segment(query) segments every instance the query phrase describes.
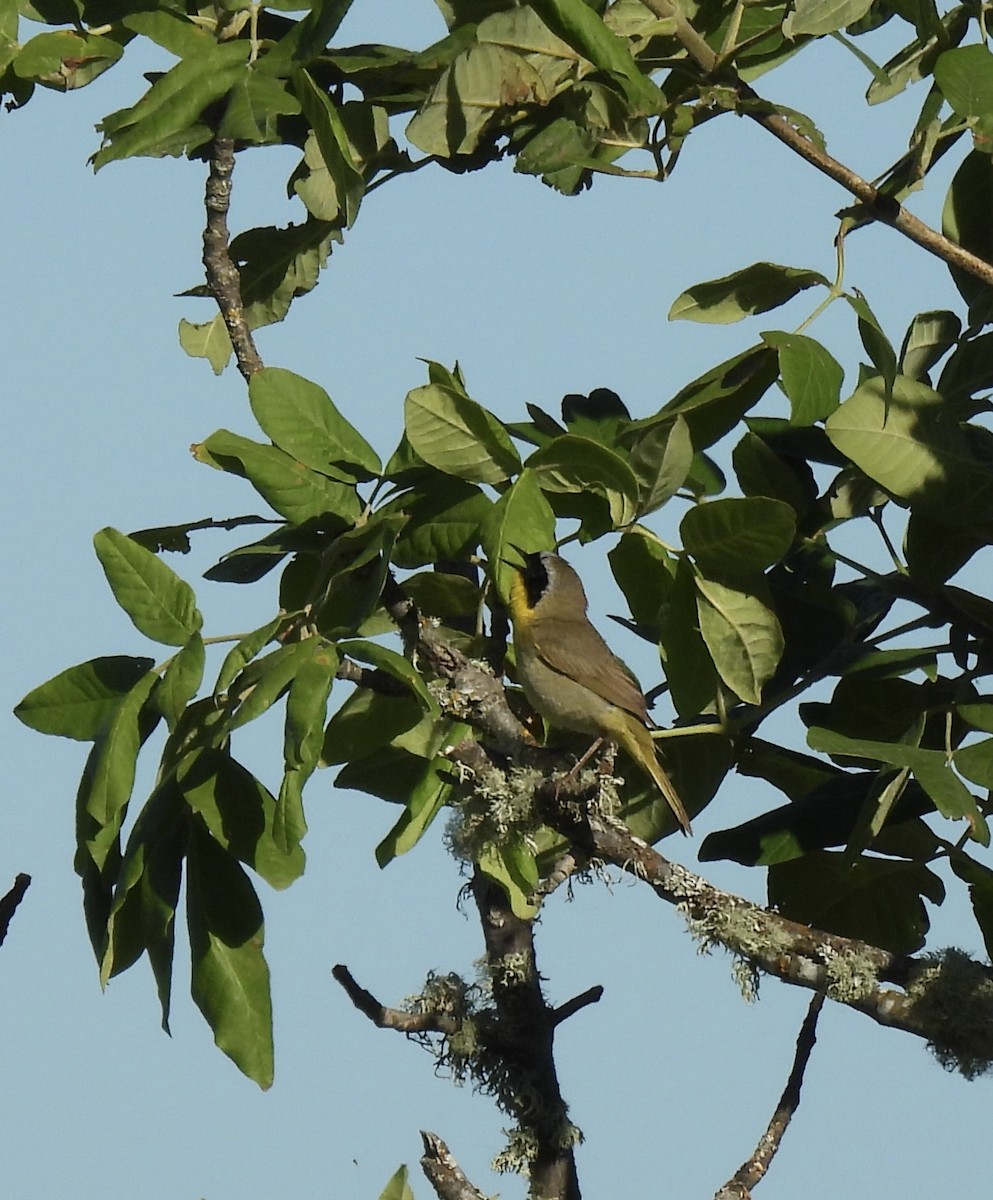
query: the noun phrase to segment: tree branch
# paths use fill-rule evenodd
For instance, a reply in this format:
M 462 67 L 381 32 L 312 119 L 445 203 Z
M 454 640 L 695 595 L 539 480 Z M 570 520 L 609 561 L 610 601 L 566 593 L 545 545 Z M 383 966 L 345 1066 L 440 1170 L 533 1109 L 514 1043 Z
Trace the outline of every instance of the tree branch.
M 900 204 L 814 144 L 760 97 L 737 73 L 731 64 L 715 53 L 685 17 L 677 0 L 644 0 L 645 4 L 655 15 L 675 22 L 675 35 L 689 56 L 707 78 L 726 84 L 735 92 L 740 111 L 765 129 L 795 153 L 861 201 L 871 219 L 888 225 L 948 264 L 964 271 L 988 284 L 993 286 L 993 266 L 944 236 L 912 215 Z
M 484 1194 L 474 1187 L 465 1175 L 443 1140 L 435 1134 L 427 1131 L 420 1131 L 425 1151 L 420 1160 L 424 1173 L 440 1200 L 486 1200 Z
M 11 889 L 0 900 L 0 945 L 2 945 L 6 937 L 11 919 L 24 896 L 31 882 L 31 876 L 24 873 L 18 873 Z
M 917 958 L 895 954 L 862 941 L 813 929 L 716 887 L 684 867 L 669 861 L 617 822 L 591 816 L 585 820 L 585 831 L 577 826 L 575 816 L 560 806 L 558 816 L 548 815 L 555 827 L 584 849 L 589 856 L 608 862 L 648 884 L 660 899 L 679 908 L 689 920 L 692 933 L 706 943 L 722 945 L 754 969 L 791 984 L 814 990 L 865 1014 L 881 1024 L 924 1038 L 941 1063 L 971 1078 L 993 1068 L 993 970 L 955 949 Z
M 457 1032 L 459 1025 L 455 1018 L 447 1014 L 428 1012 L 423 1013 L 411 1012 L 387 1007 L 380 1003 L 372 994 L 357 983 L 346 966 L 339 964 L 332 969 L 332 976 L 342 987 L 356 1008 L 378 1027 L 392 1029 L 408 1034 L 435 1033 L 450 1035 Z
M 799 1106 L 804 1075 L 815 1041 L 816 1024 L 825 997 L 819 993 L 812 1000 L 798 1035 L 793 1065 L 786 1086 L 768 1127 L 752 1155 L 715 1195 L 715 1200 L 750 1200 L 751 1191 L 765 1176 L 793 1116 Z
M 244 315 L 240 284 L 240 274 L 230 255 L 229 246 L 230 236 L 227 222 L 232 186 L 231 179 L 235 162 L 234 141 L 218 138 L 212 142 L 209 160 L 209 172 L 205 192 L 206 221 L 203 238 L 203 259 L 208 287 L 217 304 L 229 334 L 239 370 L 247 382 L 263 365 Z

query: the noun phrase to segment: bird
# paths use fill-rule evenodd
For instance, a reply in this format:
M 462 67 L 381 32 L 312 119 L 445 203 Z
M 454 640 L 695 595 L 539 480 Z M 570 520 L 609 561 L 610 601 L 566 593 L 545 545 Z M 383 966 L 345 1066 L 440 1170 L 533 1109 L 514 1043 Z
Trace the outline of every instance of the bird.
M 519 564 L 504 560 L 513 570 L 508 604 L 513 625 L 517 675 L 530 704 L 551 726 L 595 735 L 597 739 L 617 743 L 656 784 L 685 834 L 692 832 L 684 805 L 656 753 L 646 699 L 634 674 L 611 650 L 587 617 L 588 602 L 580 577 L 565 559 L 549 551 L 525 552 L 515 547 L 524 562 Z

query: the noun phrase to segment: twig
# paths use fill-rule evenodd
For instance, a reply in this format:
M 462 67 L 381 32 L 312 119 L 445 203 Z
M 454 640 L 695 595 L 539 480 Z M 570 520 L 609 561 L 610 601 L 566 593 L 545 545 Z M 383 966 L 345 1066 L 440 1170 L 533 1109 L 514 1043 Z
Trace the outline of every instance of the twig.
M 440 1200 L 486 1200 L 485 1196 L 467 1178 L 444 1141 L 436 1134 L 426 1131 L 421 1131 L 424 1153 L 420 1160 L 424 1173 Z
M 551 1015 L 553 1025 L 557 1026 L 585 1007 L 599 1002 L 602 997 L 604 990 L 603 985 L 595 985 L 556 1008 Z
M 795 153 L 841 186 L 864 205 L 870 218 L 890 226 L 932 254 L 988 284 L 993 285 L 993 266 L 944 236 L 912 215 L 900 204 L 814 144 L 768 104 L 740 77 L 730 64 L 715 53 L 685 17 L 677 0 L 643 0 L 655 15 L 674 22 L 676 36 L 689 56 L 708 78 L 726 84 L 734 91 L 742 113 L 764 128 Z
M 232 186 L 231 179 L 235 163 L 234 142 L 229 139 L 215 139 L 211 147 L 208 178 L 205 193 L 206 221 L 203 238 L 203 259 L 208 287 L 218 306 L 231 340 L 239 371 L 247 382 L 263 365 L 244 315 L 240 283 L 240 274 L 230 255 L 229 246 L 230 236 L 227 222 Z
M 765 1176 L 793 1116 L 799 1106 L 804 1075 L 816 1038 L 816 1022 L 823 1006 L 824 996 L 820 994 L 813 997 L 798 1035 L 793 1065 L 780 1100 L 765 1132 L 752 1155 L 742 1165 L 735 1174 L 715 1195 L 715 1200 L 750 1200 L 751 1191 Z
M 406 1034 L 428 1033 L 455 1034 L 458 1030 L 458 1021 L 446 1014 L 409 1012 L 384 1006 L 368 991 L 360 986 L 345 965 L 338 964 L 332 970 L 332 976 L 342 987 L 356 1008 L 378 1027 L 397 1030 Z
M 8 893 L 0 899 L 0 945 L 2 945 L 6 937 L 11 919 L 24 896 L 31 882 L 31 876 L 20 872 L 15 878 L 14 884 Z

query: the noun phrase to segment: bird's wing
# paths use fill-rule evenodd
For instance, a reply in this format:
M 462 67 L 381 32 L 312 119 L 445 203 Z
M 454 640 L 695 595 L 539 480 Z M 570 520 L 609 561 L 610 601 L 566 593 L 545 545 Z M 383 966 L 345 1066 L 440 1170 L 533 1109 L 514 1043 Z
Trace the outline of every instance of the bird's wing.
M 628 667 L 609 648 L 594 627 L 586 620 L 576 621 L 557 618 L 553 621 L 536 621 L 531 631 L 538 654 L 550 668 L 581 683 L 603 699 L 632 714 L 644 723 L 648 722 L 647 704 L 639 683 Z

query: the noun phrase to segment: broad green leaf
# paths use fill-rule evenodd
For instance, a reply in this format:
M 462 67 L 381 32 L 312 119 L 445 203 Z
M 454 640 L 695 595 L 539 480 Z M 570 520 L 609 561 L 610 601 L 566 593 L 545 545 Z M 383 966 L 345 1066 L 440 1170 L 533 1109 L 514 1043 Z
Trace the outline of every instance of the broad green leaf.
M 311 659 L 313 652 L 308 640 L 282 646 L 249 663 L 231 684 L 229 691 L 229 703 L 232 707 L 231 729 L 239 728 L 262 714 L 287 691 L 298 670 Z
M 186 58 L 211 49 L 215 43 L 215 38 L 204 28 L 191 21 L 186 14 L 174 9 L 160 9 L 155 11 L 144 11 L 130 12 L 121 19 L 123 26 L 143 36 L 179 58 Z
M 786 917 L 839 935 L 858 938 L 898 954 L 917 952 L 922 946 L 929 927 L 929 917 L 922 896 L 937 904 L 945 897 L 942 881 L 922 864 L 866 857 L 851 865 L 845 855 L 821 851 L 769 867 L 768 882 L 769 903 Z
M 993 790 L 993 739 L 985 739 L 979 742 L 960 747 L 954 753 L 953 760 L 956 768 L 963 776 L 987 790 Z M 976 708 L 982 706 L 970 706 Z
M 791 423 L 798 425 L 810 425 L 829 416 L 839 405 L 844 373 L 843 369 L 826 348 L 813 339 L 804 335 L 777 331 L 762 334 L 763 340 L 775 348 L 778 354 L 782 384 L 791 405 Z
M 169 645 L 183 646 L 202 626 L 202 616 L 197 608 L 192 588 L 151 552 L 116 529 L 108 527 L 95 534 L 94 547 L 114 596 L 138 630 L 153 640 Z
M 326 728 L 321 756 L 322 765 L 341 764 L 357 760 L 376 752 L 392 742 L 400 734 L 416 726 L 424 716 L 424 708 L 411 694 L 387 695 L 364 688 L 356 688 L 331 718 Z
M 639 490 L 637 478 L 623 457 L 589 438 L 568 434 L 555 439 L 531 455 L 526 464 L 528 470 L 534 473 L 543 491 L 554 493 L 592 493 L 605 498 L 615 527 L 620 528 L 630 524 L 638 512 Z
M 793 509 L 782 501 L 758 496 L 717 500 L 688 509 L 681 522 L 680 531 L 685 548 L 705 574 L 723 576 L 748 575 L 762 571 L 781 559 L 790 549 L 796 534 L 796 516 Z
M 934 79 L 952 108 L 963 117 L 978 118 L 993 116 L 993 55 L 986 46 L 977 44 L 951 49 L 940 55 L 934 65 Z
M 265 227 L 246 230 L 231 241 L 230 254 L 239 271 L 246 324 L 253 329 L 283 320 L 294 300 L 312 290 L 317 284 L 321 270 L 325 267 L 334 242 L 343 240 L 341 231 L 332 223 L 308 218 L 305 222 L 281 227 Z
M 891 387 L 897 374 L 897 357 L 892 345 L 886 336 L 878 320 L 862 294 L 856 291 L 852 294 L 845 293 L 844 298 L 856 314 L 859 333 L 864 347 L 872 362 L 883 378 L 887 387 Z
M 223 96 L 244 75 L 251 46 L 247 40 L 240 39 L 223 43 L 212 43 L 209 50 L 183 59 L 165 74 L 159 77 L 135 106 L 109 115 L 98 127 L 104 135 L 102 148 L 93 156 L 94 169 L 98 169 L 109 162 L 138 155 L 153 155 L 179 152 L 200 144 L 210 136 L 209 129 L 197 123 L 205 108 Z
M 392 556 L 395 565 L 408 568 L 467 558 L 479 544 L 482 526 L 489 516 L 493 503 L 478 487 L 452 476 L 438 473 L 435 478 L 394 502 L 395 507 L 407 515 L 408 521 L 399 534 Z
M 800 519 L 807 514 L 817 498 L 817 486 L 813 474 L 805 460 L 781 457 L 757 434 L 747 431 L 732 452 L 732 462 L 739 485 L 745 496 L 764 496 L 788 504 Z
M 795 38 L 803 36 L 820 36 L 837 31 L 861 19 L 872 7 L 872 0 L 796 0 L 793 9 L 784 25 L 784 31 L 788 37 Z
M 959 521 L 948 522 L 917 509 L 909 515 L 904 538 L 904 550 L 907 566 L 911 574 L 932 586 L 946 581 L 958 572 L 980 549 L 989 544 L 989 536 L 982 524 L 975 525 Z
M 657 416 L 639 424 L 646 428 L 659 420 L 670 420 L 677 415 L 683 417 L 688 425 L 694 449 L 699 452 L 712 445 L 738 424 L 746 412 L 758 402 L 778 376 L 778 357 L 770 347 L 761 344 L 717 365 L 684 387 L 665 405 Z
M 8 53 L 14 75 L 27 81 L 38 82 L 61 91 L 75 90 L 88 84 L 117 62 L 123 55 L 123 47 L 118 40 L 80 29 L 73 31 L 68 30 L 42 33 L 32 38 L 22 47 L 13 46 Z M 0 59 L 8 57 L 0 52 Z
M 376 643 L 369 641 L 354 639 L 338 643 L 338 650 L 342 658 L 350 657 L 373 666 L 392 676 L 407 687 L 417 700 L 425 713 L 433 717 L 438 715 L 439 711 L 437 702 L 429 691 L 420 674 L 409 660 L 402 655 Z
M 267 1090 L 273 1079 L 272 1015 L 268 968 L 263 955 L 264 929 L 261 908 L 252 885 L 237 861 L 218 845 L 204 827 L 195 822 L 191 825 L 187 879 L 187 914 L 192 962 L 192 996 L 212 1030 L 216 1045 L 232 1059 L 244 1074 Z
M 302 792 L 304 786 L 312 773 L 312 769 L 302 770 L 295 769 L 284 772 L 273 820 L 272 837 L 275 845 L 288 859 L 294 855 L 307 831 L 307 825 L 304 812 Z
M 993 332 L 971 337 L 960 342 L 949 358 L 939 378 L 936 390 L 950 403 L 957 403 L 993 386 Z
M 988 957 L 993 957 L 993 872 L 984 864 L 977 862 L 961 851 L 954 849 L 950 856 L 950 864 L 956 876 L 968 884 L 970 898 L 976 919 L 982 933 Z
M 693 467 L 694 453 L 688 425 L 680 415 L 674 421 L 652 425 L 631 444 L 629 463 L 638 481 L 640 491 L 638 507 L 639 516 L 647 515 L 661 507 L 678 492 L 687 480 Z
M 755 705 L 761 704 L 762 689 L 772 676 L 783 653 L 784 641 L 781 626 L 771 606 L 767 587 L 762 577 L 719 581 L 698 572 L 695 577 L 700 632 L 718 673 L 726 685 L 744 702 Z
M 141 719 L 143 710 L 158 680 L 158 675 L 150 670 L 125 697 L 97 739 L 96 756 L 87 777 L 88 788 L 84 808 L 100 825 L 119 828 L 123 811 L 130 799 L 134 783 L 137 757 L 141 746 L 154 724 L 146 722 L 143 730 Z
M 318 86 L 306 69 L 293 72 L 293 84 L 307 120 L 314 133 L 326 167 L 333 181 L 342 206 L 341 217 L 346 228 L 350 228 L 356 219 L 365 188 L 365 180 L 354 159 L 341 116 L 330 96 Z
M 532 920 L 537 914 L 538 908 L 530 899 L 538 880 L 534 856 L 525 845 L 519 843 L 512 845 L 488 845 L 479 853 L 478 866 L 481 872 L 501 887 L 507 895 L 513 914 L 521 920 Z
M 422 775 L 411 791 L 403 812 L 393 827 L 377 846 L 375 851 L 377 862 L 381 868 L 408 851 L 420 840 L 451 794 L 456 777 L 450 762 L 444 758 L 437 758 L 425 764 Z M 459 741 L 464 734 L 453 733 L 453 741 Z M 468 727 L 461 726 L 457 729 L 466 730 Z
M 866 97 L 869 104 L 876 104 L 890 99 L 912 84 L 930 76 L 934 68 L 936 51 L 959 44 L 972 22 L 966 5 L 957 5 L 941 18 L 940 26 L 929 37 L 921 33 L 883 65 L 881 78 L 874 79 L 867 90 Z
M 314 614 L 318 629 L 330 640 L 355 634 L 380 606 L 383 589 L 388 573 L 393 544 L 404 519 L 396 514 L 377 513 L 366 523 L 341 535 L 335 540 L 334 551 L 329 563 L 330 573 L 323 597 Z M 285 573 L 280 597 L 283 607 L 302 607 L 311 592 L 310 563 L 301 563 L 307 583 L 306 592 L 290 601 Z
M 247 478 L 274 510 L 296 525 L 330 514 L 350 522 L 356 520 L 361 512 L 361 504 L 353 486 L 330 479 L 306 466 L 275 446 L 267 446 L 222 429 L 193 447 L 195 457 L 200 461 Z
M 205 647 L 200 633 L 196 631 L 172 661 L 164 673 L 154 697 L 154 705 L 165 718 L 170 731 L 174 731 L 187 704 L 196 694 L 202 682 L 205 664 Z
M 298 116 L 301 112 L 301 105 L 295 96 L 289 93 L 284 81 L 275 79 L 253 70 L 237 80 L 227 96 L 225 110 L 217 130 L 218 136 L 256 145 L 281 141 L 278 118 L 282 116 Z
M 228 331 L 221 315 L 217 314 L 210 321 L 203 323 L 193 323 L 181 318 L 179 326 L 179 340 L 181 348 L 191 357 L 200 357 L 208 360 L 215 375 L 220 375 L 229 361 L 233 353 L 233 349 Z
M 225 657 L 218 675 L 215 692 L 220 693 L 224 692 L 244 668 L 273 638 L 285 619 L 278 616 L 265 625 L 241 638 Z
M 942 233 L 986 262 L 993 262 L 993 224 L 986 218 L 993 205 L 993 160 L 988 152 L 973 150 L 964 160 L 954 176 L 945 200 L 942 215 Z M 961 268 L 949 267 L 953 282 L 970 307 L 970 316 L 976 324 L 989 324 L 993 310 L 993 288 Z
M 14 709 L 14 713 L 23 724 L 39 732 L 84 741 L 91 741 L 96 738 L 129 693 L 154 665 L 153 659 L 124 656 L 111 656 L 96 658 L 65 670 L 27 694 Z
M 701 634 L 697 606 L 697 596 L 693 568 L 688 558 L 684 557 L 678 562 L 672 593 L 662 617 L 660 642 L 665 673 L 675 707 L 681 718 L 688 719 L 704 711 L 712 702 L 719 685 L 713 661 Z
M 402 1165 L 393 1175 L 380 1195 L 379 1200 L 416 1200 L 408 1182 L 408 1173 L 406 1165 Z
M 595 388 L 587 395 L 572 393 L 566 395 L 562 400 L 561 409 L 562 418 L 568 433 L 590 439 L 610 449 L 615 448 L 620 435 L 631 422 L 631 413 L 614 391 L 606 388 Z
M 276 74 L 287 74 L 298 64 L 308 64 L 320 55 L 328 45 L 351 7 L 353 0 L 326 0 L 314 4 L 304 18 L 295 22 L 290 29 L 260 61 L 259 69 Z M 297 11 L 304 5 L 280 0 L 273 7 Z
M 249 383 L 249 396 L 252 410 L 262 429 L 280 449 L 308 467 L 346 483 L 368 480 L 377 476 L 382 469 L 378 456 L 361 435 L 340 413 L 324 390 L 317 385 L 287 370 L 269 367 L 256 372 Z
M 404 580 L 403 591 L 414 603 L 422 616 L 435 617 L 445 622 L 458 621 L 472 621 L 479 609 L 481 593 L 479 585 L 468 578 L 442 570 L 421 572 Z
M 667 549 L 647 530 L 635 525 L 623 534 L 618 543 L 607 555 L 615 579 L 624 595 L 639 632 L 650 640 L 658 642 L 663 606 L 672 595 L 676 562 Z
M 665 102 L 657 86 L 643 74 L 632 56 L 630 44 L 611 30 L 592 7 L 581 0 L 534 0 L 530 5 L 550 30 L 595 66 L 619 78 L 625 88 L 630 103 L 643 114 L 660 113 Z
M 514 573 L 511 563 L 519 563 L 519 551 L 530 552 L 548 549 L 554 544 L 555 522 L 554 514 L 540 486 L 537 474 L 526 467 L 492 508 L 480 531 L 480 540 L 499 595 L 506 603 Z
M 828 420 L 825 427 L 832 444 L 885 489 L 908 504 L 945 519 L 987 519 L 993 506 L 993 473 L 989 470 L 993 455 L 993 437 L 984 429 L 959 424 L 948 412 L 941 396 L 925 385 L 897 376 L 889 398 L 881 378 L 868 379 Z
M 177 771 L 177 784 L 189 809 L 200 816 L 215 839 L 229 853 L 250 867 L 274 888 L 282 889 L 290 885 L 303 873 L 305 861 L 303 850 L 295 843 L 288 853 L 275 839 L 274 834 L 278 802 L 259 780 L 225 751 L 206 749 L 190 756 Z
M 900 373 L 914 380 L 929 384 L 928 372 L 958 341 L 961 331 L 961 321 L 954 313 L 943 310 L 936 310 L 917 314 L 913 319 L 905 336 L 900 357 Z
M 958 716 L 969 724 L 975 729 L 985 732 L 993 733 L 993 704 L 987 699 L 983 701 L 970 704 L 958 704 L 955 710 Z
M 405 403 L 405 430 L 411 445 L 421 459 L 440 470 L 471 482 L 493 484 L 499 483 L 520 471 L 520 460 L 506 432 L 494 416 L 470 398 L 450 387 L 429 384 L 408 392 Z
M 327 705 L 339 660 L 335 646 L 321 639 L 311 638 L 312 657 L 303 662 L 295 674 L 287 696 L 284 744 L 284 754 L 287 770 L 296 768 L 311 769 L 317 764 L 323 742 Z
M 748 316 L 769 311 L 786 303 L 807 288 L 818 285 L 829 286 L 829 281 L 818 272 L 766 262 L 761 262 L 735 272 L 728 276 L 695 285 L 673 301 L 668 316 L 668 320 L 687 320 L 705 323 L 734 323 Z

